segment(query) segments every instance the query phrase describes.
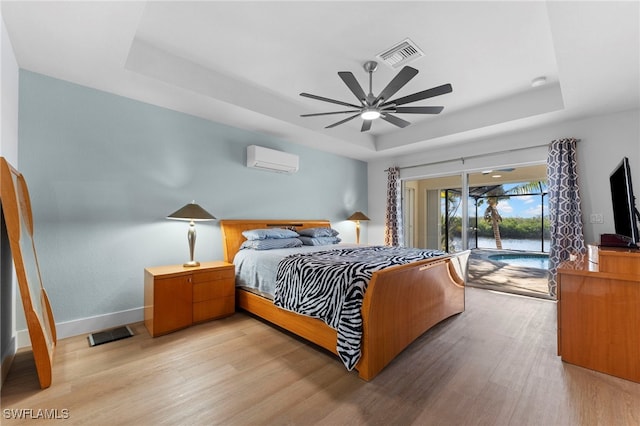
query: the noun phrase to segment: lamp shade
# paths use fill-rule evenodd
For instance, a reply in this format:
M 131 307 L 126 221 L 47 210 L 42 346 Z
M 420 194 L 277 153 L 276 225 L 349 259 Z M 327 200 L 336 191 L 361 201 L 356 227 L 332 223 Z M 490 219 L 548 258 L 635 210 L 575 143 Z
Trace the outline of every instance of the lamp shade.
M 351 216 L 347 218 L 347 220 L 356 221 L 366 221 L 370 220 L 365 214 L 359 211 L 354 212 Z
M 216 218 L 193 201 L 166 217 L 169 219 L 183 220 L 204 221 L 215 220 Z

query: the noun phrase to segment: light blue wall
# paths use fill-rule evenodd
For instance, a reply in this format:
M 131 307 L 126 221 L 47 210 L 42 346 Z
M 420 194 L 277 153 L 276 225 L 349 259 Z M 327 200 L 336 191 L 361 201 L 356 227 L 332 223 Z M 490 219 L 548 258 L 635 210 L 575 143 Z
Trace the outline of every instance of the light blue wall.
M 218 218 L 279 218 L 331 220 L 347 241 L 354 240 L 353 224 L 343 220 L 355 210 L 367 210 L 367 163 L 311 149 L 273 137 L 231 127 L 22 70 L 20 74 L 19 166 L 28 183 L 34 214 L 36 242 L 44 282 L 50 296 L 57 323 L 142 307 L 143 303 L 143 269 L 148 266 L 181 263 L 188 260 L 187 223 L 164 218 L 193 199 Z M 286 175 L 245 168 L 246 146 L 255 144 L 296 154 L 300 156 L 300 170 L 297 174 Z M 218 222 L 197 223 L 196 261 L 222 259 L 222 246 Z

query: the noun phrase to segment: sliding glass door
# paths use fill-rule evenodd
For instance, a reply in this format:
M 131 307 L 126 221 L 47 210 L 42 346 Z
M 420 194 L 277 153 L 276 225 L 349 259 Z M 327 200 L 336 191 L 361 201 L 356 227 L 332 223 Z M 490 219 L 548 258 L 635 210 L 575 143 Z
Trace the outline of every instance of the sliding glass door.
M 546 164 L 535 166 L 508 168 L 447 176 L 403 181 L 403 214 L 405 234 L 405 245 L 410 247 L 440 249 L 450 252 L 479 248 L 490 248 L 519 249 L 520 240 L 528 240 L 525 250 L 545 252 L 549 250 L 549 232 L 546 190 Z
M 445 251 L 452 253 L 463 250 L 462 228 L 463 222 L 463 203 L 462 192 L 460 188 L 450 188 L 441 191 L 441 205 L 440 216 L 442 225 L 440 233 L 442 237 L 441 248 Z
M 548 298 L 548 272 L 545 265 L 549 248 L 549 233 L 548 204 L 546 192 L 546 164 L 534 166 L 481 171 L 444 177 L 419 179 L 403 182 L 405 186 L 403 207 L 411 210 L 404 213 L 406 236 L 411 247 L 439 249 L 452 253 L 471 248 L 466 279 L 466 286 L 483 288 L 537 297 Z
M 462 250 L 462 231 L 461 224 L 463 207 L 460 197 L 462 185 L 462 179 L 460 175 L 407 181 L 403 181 L 403 196 L 402 203 L 405 246 L 409 247 L 438 249 L 450 251 L 450 252 Z M 454 188 L 458 188 L 457 193 Z

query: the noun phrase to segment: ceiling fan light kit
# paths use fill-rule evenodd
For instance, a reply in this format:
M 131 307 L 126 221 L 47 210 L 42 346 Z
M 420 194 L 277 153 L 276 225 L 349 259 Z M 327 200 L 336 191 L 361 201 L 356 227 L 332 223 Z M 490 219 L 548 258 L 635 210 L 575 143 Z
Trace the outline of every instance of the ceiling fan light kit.
M 441 106 L 421 106 L 405 107 L 399 106 L 453 92 L 451 84 L 446 84 L 392 100 L 388 100 L 418 74 L 418 70 L 408 66 L 403 67 L 400 71 L 376 97 L 372 92 L 372 76 L 378 65 L 376 61 L 368 61 L 362 66 L 369 75 L 369 93 L 366 94 L 352 73 L 344 71 L 338 72 L 339 76 L 359 101 L 360 105 L 341 101 L 307 93 L 300 93 L 300 96 L 335 104 L 351 108 L 347 110 L 320 113 L 302 114 L 301 117 L 308 117 L 341 114 L 353 114 L 346 118 L 325 127 L 332 128 L 347 122 L 359 116 L 363 119 L 361 131 L 364 132 L 370 130 L 373 120 L 380 118 L 398 127 L 404 128 L 412 123 L 391 114 L 438 114 L 445 108 Z
M 380 111 L 375 108 L 364 108 L 361 114 L 361 118 L 365 120 L 373 120 L 379 118 L 381 115 Z

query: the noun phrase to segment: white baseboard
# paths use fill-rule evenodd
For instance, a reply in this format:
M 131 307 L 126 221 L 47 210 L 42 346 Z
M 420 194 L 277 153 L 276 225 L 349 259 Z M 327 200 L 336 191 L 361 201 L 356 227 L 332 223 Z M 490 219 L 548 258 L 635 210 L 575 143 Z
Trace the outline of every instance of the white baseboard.
M 134 309 L 74 320 L 64 322 L 56 323 L 57 338 L 61 339 L 78 335 L 91 333 L 102 330 L 119 326 L 143 321 L 144 317 L 144 307 Z M 17 332 L 17 336 L 18 348 L 27 347 L 31 346 L 28 330 L 24 329 Z

